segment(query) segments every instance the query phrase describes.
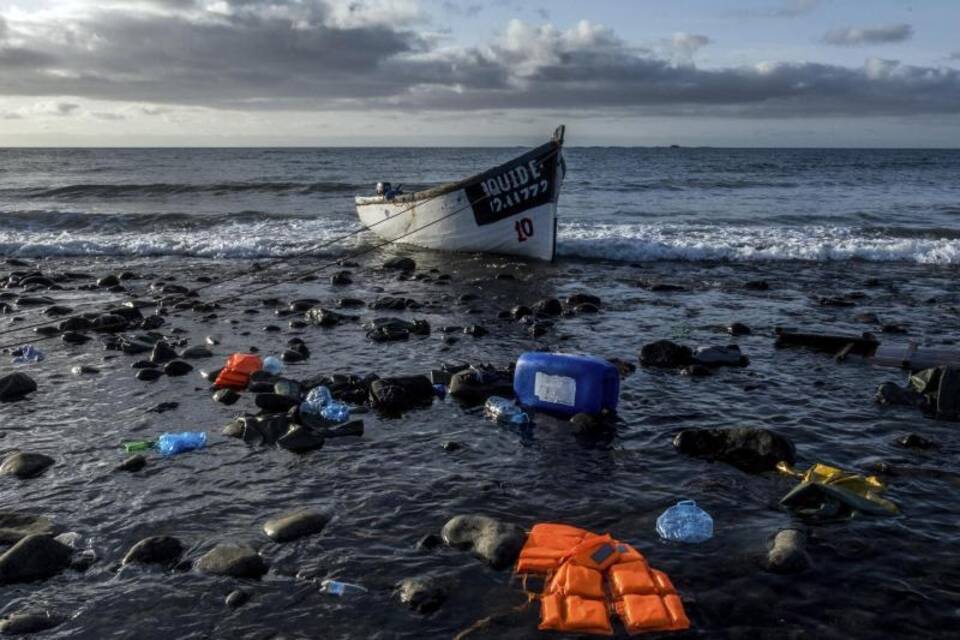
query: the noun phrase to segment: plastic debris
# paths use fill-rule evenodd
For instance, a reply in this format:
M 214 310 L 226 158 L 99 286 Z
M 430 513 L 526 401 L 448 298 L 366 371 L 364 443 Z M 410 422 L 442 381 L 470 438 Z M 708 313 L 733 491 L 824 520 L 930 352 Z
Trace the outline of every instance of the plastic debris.
M 149 450 L 156 446 L 156 441 L 132 441 L 123 443 L 124 450 L 129 453 L 138 452 Z
M 334 580 L 326 579 L 320 583 L 320 592 L 339 597 L 359 594 L 369 592 L 366 588 L 361 585 Z
M 896 504 L 880 495 L 887 486 L 876 476 L 865 476 L 820 463 L 815 464 L 805 472 L 796 471 L 785 463 L 780 463 L 777 467 L 781 472 L 801 479 L 801 483 L 781 499 L 780 503 L 804 515 L 835 516 L 845 515 L 855 511 L 877 515 L 895 515 L 900 511 Z
M 350 417 L 350 407 L 346 404 L 335 400 L 334 399 L 321 408 L 320 415 L 325 419 L 334 422 L 346 422 Z
M 263 370 L 272 375 L 278 375 L 282 373 L 284 367 L 281 360 L 273 356 L 268 356 L 263 359 L 262 368 Z
M 228 358 L 225 366 L 219 374 L 214 383 L 215 388 L 219 389 L 228 388 L 237 391 L 244 391 L 247 387 L 252 373 L 261 369 L 264 362 L 255 354 L 235 353 Z
M 520 404 L 534 409 L 567 417 L 580 413 L 598 414 L 604 411 L 615 412 L 618 403 L 620 383 L 619 370 L 607 360 L 588 356 L 537 352 L 522 353 L 517 362 L 513 382 L 513 389 Z
M 322 410 L 325 406 L 333 401 L 332 395 L 328 388 L 324 386 L 317 386 L 310 390 L 300 406 L 300 412 L 315 415 L 322 415 Z
M 14 357 L 13 362 L 18 364 L 39 362 L 45 360 L 45 353 L 31 345 L 28 344 L 18 348 L 11 353 Z
M 529 423 L 529 416 L 518 406 L 508 399 L 496 396 L 492 396 L 487 399 L 484 408 L 484 414 L 499 423 L 520 425 Z
M 207 439 L 207 434 L 204 432 L 181 432 L 179 433 L 164 433 L 158 439 L 156 445 L 157 450 L 163 455 L 168 456 L 188 451 L 199 449 L 205 446 Z
M 713 535 L 713 519 L 709 514 L 697 506 L 694 500 L 683 500 L 668 509 L 658 517 L 656 525 L 657 533 L 665 540 L 688 543 L 701 543 L 710 539 Z

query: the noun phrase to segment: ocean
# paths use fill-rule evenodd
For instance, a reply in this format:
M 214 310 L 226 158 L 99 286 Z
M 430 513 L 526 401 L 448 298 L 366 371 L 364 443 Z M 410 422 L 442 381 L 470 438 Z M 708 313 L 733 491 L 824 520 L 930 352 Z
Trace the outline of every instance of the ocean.
M 960 151 L 916 150 L 645 148 L 566 148 L 569 173 L 561 195 L 559 253 L 568 257 L 619 260 L 835 261 L 856 260 L 954 265 L 960 261 Z M 179 255 L 218 258 L 262 258 L 297 254 L 358 226 L 351 197 L 370 194 L 378 180 L 404 185 L 406 191 L 465 177 L 513 157 L 518 149 L 54 149 L 0 150 L 0 252 L 34 258 L 55 255 L 150 256 Z
M 953 632 L 960 607 L 960 440 L 956 422 L 932 419 L 913 407 L 878 405 L 873 398 L 882 383 L 906 384 L 907 372 L 798 348 L 774 348 L 775 327 L 879 337 L 884 345 L 960 350 L 960 150 L 569 149 L 560 206 L 559 257 L 552 265 L 493 255 L 445 254 L 398 245 L 375 250 L 368 232 L 327 247 L 328 240 L 359 228 L 351 198 L 384 179 L 409 190 L 468 175 L 514 156 L 517 149 L 308 149 L 0 150 L 0 374 L 26 373 L 39 387 L 20 401 L 0 403 L 0 459 L 19 451 L 46 454 L 55 463 L 34 479 L 0 476 L 0 512 L 47 516 L 93 564 L 27 584 L 0 584 L 0 616 L 33 606 L 61 616 L 44 637 L 61 639 L 352 638 L 537 638 L 538 608 L 509 570 L 495 571 L 466 551 L 421 543 L 457 514 L 483 514 L 527 529 L 539 522 L 560 522 L 611 535 L 636 547 L 675 584 L 694 628 L 678 638 L 864 639 L 945 637 Z M 537 413 L 528 427 L 502 426 L 448 396 L 396 416 L 356 405 L 352 416 L 365 422 L 363 437 L 328 438 L 321 449 L 301 454 L 227 436 L 223 427 L 260 411 L 250 391 L 231 406 L 216 402 L 202 373 L 218 369 L 235 351 L 281 355 L 293 339 L 303 340 L 311 356 L 285 365 L 284 376 L 303 381 L 334 375 L 423 376 L 444 365 L 510 365 L 526 350 L 587 354 L 637 365 L 643 345 L 665 338 L 689 347 L 737 345 L 750 363 L 701 377 L 639 366 L 622 377 L 616 421 L 602 433 L 576 433 L 568 421 Z M 794 443 L 798 470 L 820 462 L 882 478 L 899 514 L 810 518 L 779 504 L 797 481 L 774 472 L 755 473 L 681 454 L 672 441 L 683 428 L 768 428 Z M 125 304 L 141 307 L 154 324 L 87 334 L 84 345 L 39 332 L 64 320 L 51 303 L 98 314 Z M 353 318 L 327 328 L 304 324 L 303 309 L 313 304 L 366 321 L 390 316 L 428 322 L 431 332 L 395 342 L 374 342 Z M 714 537 L 700 545 L 665 542 L 656 533 L 657 516 L 683 498 L 694 500 L 714 518 Z M 178 351 L 204 345 L 213 355 L 188 360 L 192 371 L 147 382 L 135 377 L 149 354 L 119 350 L 120 338 L 145 345 L 162 339 Z M 194 567 L 198 558 L 220 543 L 251 545 L 270 568 L 260 581 L 208 575 Z M 129 455 L 121 444 L 179 431 L 206 431 L 207 447 L 168 458 L 147 451 L 145 468 L 132 474 L 112 470 Z M 784 527 L 805 531 L 810 568 L 791 576 L 764 569 L 770 541 Z M 274 543 L 262 531 L 266 520 L 305 507 L 332 516 L 322 532 L 292 542 Z M 126 551 L 142 538 L 176 536 L 186 550 L 176 566 L 120 565 Z M 564 315 L 538 320 L 542 333 L 513 318 L 511 308 L 582 293 L 600 297 L 597 314 L 566 304 Z M 421 615 L 399 601 L 394 587 L 405 578 L 429 579 L 446 596 L 437 612 Z M 319 582 L 330 578 L 363 585 L 368 592 L 340 599 L 320 592 Z M 12 348 L 29 343 L 46 353 L 43 362 L 13 364 Z M 411 257 L 418 267 L 409 277 L 382 267 L 391 256 Z M 927 439 L 933 448 L 908 448 L 898 442 L 909 433 Z M 251 597 L 237 609 L 223 603 L 237 589 Z M 730 335 L 733 322 L 749 326 L 750 334 Z M 118 276 L 117 286 L 96 286 L 98 278 Z

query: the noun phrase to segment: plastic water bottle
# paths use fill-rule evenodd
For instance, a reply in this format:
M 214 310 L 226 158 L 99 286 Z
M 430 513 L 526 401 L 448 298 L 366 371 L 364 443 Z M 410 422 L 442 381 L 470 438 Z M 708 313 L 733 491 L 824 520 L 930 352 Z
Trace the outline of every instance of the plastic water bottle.
M 39 362 L 45 359 L 45 354 L 40 350 L 28 344 L 19 348 L 13 352 L 14 357 L 13 362 L 18 363 Z
M 313 387 L 308 393 L 307 396 L 300 406 L 300 412 L 316 415 L 322 415 L 323 408 L 334 401 L 331 393 L 327 387 L 323 386 Z
M 524 411 L 510 400 L 502 397 L 494 396 L 490 396 L 485 403 L 484 412 L 487 416 L 500 423 L 520 425 L 529 423 L 529 417 Z
M 339 597 L 350 595 L 356 595 L 369 592 L 366 588 L 360 585 L 328 579 L 324 579 L 320 585 L 320 592 L 325 593 Z
M 156 446 L 160 453 L 167 456 L 202 448 L 206 445 L 207 435 L 205 432 L 182 432 L 180 433 L 165 433 L 160 436 L 157 441 Z
M 262 369 L 268 373 L 275 376 L 283 372 L 283 363 L 277 358 L 273 356 L 268 356 L 262 360 Z
M 663 539 L 672 541 L 690 543 L 701 543 L 710 539 L 713 535 L 713 520 L 710 515 L 698 507 L 693 500 L 683 500 L 663 512 L 657 519 L 656 530 Z
M 324 419 L 335 422 L 346 422 L 350 417 L 350 409 L 348 405 L 338 401 L 332 400 L 321 408 L 320 414 Z

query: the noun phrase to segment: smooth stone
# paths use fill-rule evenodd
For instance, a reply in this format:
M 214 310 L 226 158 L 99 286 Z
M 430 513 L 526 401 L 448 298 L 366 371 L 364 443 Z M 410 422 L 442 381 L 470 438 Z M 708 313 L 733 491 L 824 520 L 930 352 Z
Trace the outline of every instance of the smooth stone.
M 459 515 L 449 520 L 444 526 L 441 535 L 446 544 L 455 548 L 469 550 L 496 569 L 503 569 L 513 565 L 526 539 L 526 532 L 517 525 L 501 522 L 491 517 L 480 515 Z
M 193 370 L 193 366 L 182 360 L 174 360 L 169 362 L 164 366 L 163 370 L 166 375 L 172 377 L 176 377 L 185 375 Z
M 146 457 L 140 454 L 136 454 L 126 459 L 114 468 L 114 471 L 136 472 L 142 470 L 146 465 L 147 462 Z
M 159 369 L 146 368 L 138 370 L 135 376 L 137 380 L 144 381 L 154 381 L 163 376 L 163 371 Z
M 63 623 L 66 618 L 58 613 L 46 610 L 25 610 L 12 613 L 0 622 L 0 634 L 7 635 L 18 635 L 35 634 L 55 627 Z
M 410 609 L 420 614 L 429 614 L 440 608 L 446 600 L 448 595 L 448 589 L 435 578 L 409 578 L 402 581 L 396 586 L 395 593 L 399 600 Z
M 188 348 L 181 353 L 180 357 L 184 359 L 200 359 L 212 357 L 213 355 L 212 351 L 203 346 L 198 345 Z
M 12 545 L 29 535 L 44 534 L 53 535 L 56 530 L 52 521 L 46 517 L 14 512 L 0 512 L 0 545 Z
M 406 271 L 414 271 L 416 268 L 416 262 L 411 258 L 398 256 L 387 259 L 383 264 L 383 269 L 388 269 Z
M 73 550 L 69 547 L 55 540 L 52 536 L 45 534 L 27 535 L 0 556 L 0 584 L 29 582 L 46 579 L 55 575 L 69 566 Z
M 20 399 L 31 393 L 36 391 L 38 387 L 35 381 L 27 375 L 21 372 L 16 372 L 0 378 L 0 401 L 10 401 Z
M 274 393 L 260 393 L 255 396 L 255 402 L 256 406 L 265 411 L 271 413 L 283 413 L 299 404 L 299 400 L 291 397 Z
M 330 520 L 330 515 L 323 513 L 303 509 L 268 520 L 262 527 L 266 535 L 276 542 L 288 542 L 303 537 L 320 533 Z
M 752 331 L 749 326 L 739 322 L 734 322 L 727 327 L 727 331 L 730 335 L 735 336 L 750 335 Z
M 122 559 L 122 564 L 152 564 L 173 565 L 180 559 L 185 549 L 182 543 L 176 538 L 169 536 L 153 536 L 141 540 L 131 547 Z
M 417 544 L 417 549 L 422 550 L 432 550 L 440 546 L 443 542 L 442 538 L 435 534 L 427 534 L 420 539 Z
M 177 352 L 168 344 L 164 341 L 158 341 L 153 348 L 150 357 L 150 361 L 157 364 L 161 364 L 177 359 Z
M 101 288 L 107 288 L 119 285 L 121 280 L 115 275 L 111 274 L 106 276 L 102 277 L 96 281 L 97 286 Z
M 806 544 L 806 534 L 798 529 L 784 529 L 777 533 L 767 554 L 766 567 L 768 571 L 779 574 L 791 574 L 801 572 L 810 567 L 810 560 L 805 550 Z
M 40 475 L 44 470 L 55 462 L 54 459 L 43 454 L 27 452 L 17 452 L 7 457 L 0 467 L 0 475 L 11 475 L 23 479 L 31 478 Z
M 229 608 L 234 609 L 238 608 L 250 600 L 250 594 L 246 591 L 237 589 L 233 591 L 225 597 L 225 605 Z
M 249 579 L 259 579 L 267 572 L 268 568 L 262 557 L 250 546 L 220 543 L 196 561 L 195 568 L 202 573 Z
M 281 360 L 285 362 L 292 363 L 300 362 L 306 359 L 306 356 L 301 351 L 290 349 L 288 349 L 283 351 L 281 355 Z
M 563 308 L 561 303 L 558 299 L 552 298 L 537 301 L 532 307 L 534 313 L 542 314 L 552 316 L 558 316 L 562 314 Z
M 640 357 L 641 365 L 649 367 L 664 368 L 678 368 L 692 363 L 693 353 L 690 348 L 667 340 L 660 340 L 644 345 L 641 350 Z
M 280 447 L 295 453 L 304 453 L 322 448 L 325 441 L 323 437 L 300 425 L 295 425 L 276 440 L 276 444 Z
M 902 447 L 906 448 L 926 450 L 938 448 L 940 445 L 924 437 L 914 433 L 910 433 L 901 437 L 896 440 L 896 444 Z
M 234 404 L 241 398 L 240 394 L 233 390 L 228 388 L 217 390 L 212 396 L 213 400 L 222 404 L 229 406 Z

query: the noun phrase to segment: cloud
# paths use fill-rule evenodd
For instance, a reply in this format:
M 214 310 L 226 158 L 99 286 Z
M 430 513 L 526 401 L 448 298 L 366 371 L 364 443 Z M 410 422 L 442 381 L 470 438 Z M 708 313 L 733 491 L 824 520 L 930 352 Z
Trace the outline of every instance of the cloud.
M 895 24 L 883 26 L 859 28 L 851 27 L 828 31 L 822 39 L 827 44 L 838 46 L 861 46 L 866 45 L 904 42 L 913 36 L 913 28 L 907 24 Z
M 483 5 L 478 3 L 466 5 L 452 0 L 445 0 L 442 4 L 443 9 L 449 13 L 469 17 L 476 17 L 483 9 Z
M 953 60 L 960 60 L 960 50 L 952 52 L 948 55 L 948 59 Z
M 53 102 L 43 102 L 35 104 L 29 111 L 32 114 L 47 116 L 65 117 L 76 114 L 81 108 L 79 104 L 70 102 L 62 102 L 57 101 Z
M 237 110 L 375 110 L 394 113 L 513 109 L 685 114 L 721 114 L 733 116 L 906 115 L 925 113 L 960 113 L 960 72 L 949 67 L 918 67 L 875 58 L 860 67 L 798 62 L 771 62 L 748 66 L 701 69 L 692 66 L 692 56 L 711 40 L 699 34 L 677 34 L 660 53 L 625 42 L 609 27 L 583 20 L 568 29 L 511 20 L 497 37 L 479 46 L 459 46 L 426 34 L 434 25 L 409 1 L 334 2 L 330 0 L 211 0 L 203 4 L 181 0 L 79 0 L 61 11 L 34 15 L 22 13 L 7 15 L 7 35 L 0 48 L 0 57 L 15 49 L 19 65 L 0 64 L 0 95 L 45 97 L 73 105 L 84 100 L 117 101 L 134 105 L 130 118 L 161 114 L 175 105 Z M 90 112 L 110 111 L 98 105 Z
M 89 115 L 96 119 L 108 121 L 117 121 L 124 120 L 125 116 L 121 114 L 113 112 L 93 112 Z

